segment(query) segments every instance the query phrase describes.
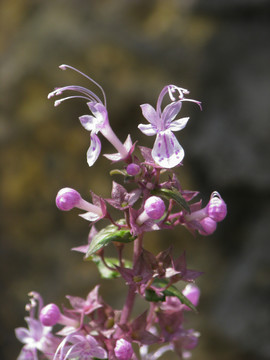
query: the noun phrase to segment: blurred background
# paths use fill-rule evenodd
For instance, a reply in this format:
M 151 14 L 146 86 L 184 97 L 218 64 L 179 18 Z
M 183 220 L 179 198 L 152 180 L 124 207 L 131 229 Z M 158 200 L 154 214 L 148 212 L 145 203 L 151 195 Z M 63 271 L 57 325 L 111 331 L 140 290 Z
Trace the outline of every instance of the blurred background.
M 28 292 L 34 290 L 43 294 L 45 302 L 65 303 L 65 294 L 85 296 L 100 279 L 94 265 L 83 261 L 80 254 L 71 252 L 69 248 L 86 243 L 89 224 L 77 216 L 78 212 L 64 213 L 57 210 L 54 203 L 55 195 L 60 188 L 67 186 L 75 188 L 87 199 L 90 189 L 106 198 L 110 195 L 111 179 L 107 172 L 114 167 L 102 156 L 92 169 L 88 167 L 85 156 L 89 143 L 89 134 L 79 125 L 78 116 L 88 113 L 84 101 L 70 101 L 54 109 L 52 100 L 47 100 L 47 94 L 56 86 L 74 84 L 90 86 L 85 80 L 71 71 L 63 72 L 57 68 L 62 63 L 70 64 L 88 74 L 103 86 L 107 95 L 110 122 L 122 141 L 129 134 L 142 145 L 151 147 L 154 139 L 145 136 L 136 128 L 139 123 L 144 122 L 139 105 L 145 103 L 154 104 L 162 87 L 168 84 L 175 84 L 190 89 L 190 97 L 202 101 L 203 113 L 192 103 L 184 103 L 182 116 L 192 116 L 185 130 L 177 135 L 186 152 L 183 166 L 176 171 L 184 188 L 201 191 L 205 204 L 213 190 L 218 190 L 228 205 L 228 216 L 211 237 L 194 238 L 182 229 L 175 229 L 170 237 L 162 232 L 151 235 L 146 239 L 145 247 L 158 253 L 173 243 L 176 256 L 186 249 L 188 266 L 205 272 L 198 282 L 202 292 L 199 315 L 189 314 L 189 321 L 202 335 L 193 358 L 203 360 L 261 360 L 270 358 L 270 288 L 269 283 L 270 197 L 270 99 L 270 2 L 266 0 L 54 0 L 1 0 L 0 5 L 0 138 L 1 155 L 0 218 L 1 233 L 0 252 L 1 301 L 0 312 L 0 359 L 11 360 L 16 358 L 22 346 L 14 337 L 14 327 L 23 326 Z M 114 306 L 120 308 L 125 295 L 119 279 L 109 288 L 107 281 L 102 281 L 101 293 Z M 109 144 L 103 140 L 103 153 L 113 152 Z

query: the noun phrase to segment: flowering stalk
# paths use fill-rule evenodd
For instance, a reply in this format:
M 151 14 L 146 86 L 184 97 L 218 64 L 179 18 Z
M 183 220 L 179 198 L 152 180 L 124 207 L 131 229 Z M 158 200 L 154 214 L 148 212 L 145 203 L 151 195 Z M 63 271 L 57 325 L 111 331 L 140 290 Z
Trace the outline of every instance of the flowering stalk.
M 77 208 L 85 212 L 79 216 L 91 223 L 87 244 L 71 249 L 84 254 L 84 258 L 95 262 L 102 277 L 111 281 L 115 278 L 122 277 L 127 286 L 127 295 L 121 311 L 113 309 L 99 294 L 99 285 L 89 292 L 85 299 L 75 296 L 66 296 L 70 307 L 64 307 L 62 311 L 53 303 L 44 306 L 41 296 L 37 292 L 30 293 L 31 299 L 26 308 L 30 315 L 26 319 L 29 328 L 19 328 L 15 330 L 17 338 L 24 344 L 18 360 L 36 360 L 40 359 L 61 360 L 105 359 L 114 360 L 157 360 L 167 352 L 172 350 L 181 360 L 190 357 L 191 351 L 197 346 L 199 333 L 193 329 L 187 328 L 185 316 L 187 311 L 196 311 L 199 302 L 200 290 L 194 281 L 201 275 L 200 271 L 187 269 L 185 252 L 176 257 L 171 247 L 157 254 L 153 254 L 144 248 L 144 236 L 148 231 L 169 230 L 177 226 L 184 226 L 194 234 L 209 235 L 215 231 L 217 224 L 225 218 L 227 213 L 226 204 L 218 192 L 213 192 L 207 205 L 202 208 L 202 201 L 193 201 L 200 194 L 196 191 L 183 190 L 173 169 L 183 161 L 184 151 L 173 133 L 185 127 L 189 118 L 176 119 L 184 101 L 196 103 L 201 108 L 201 102 L 184 97 L 189 93 L 186 89 L 173 85 L 166 86 L 161 90 L 155 110 L 149 103 L 141 105 L 142 113 L 150 124 L 139 124 L 139 129 L 148 136 L 157 135 L 153 148 L 139 147 L 141 156 L 133 154 L 137 143 L 133 144 L 129 134 L 124 144 L 116 136 L 109 123 L 105 93 L 102 87 L 95 81 L 71 66 L 61 65 L 61 70 L 72 69 L 85 77 L 98 87 L 102 94 L 103 99 L 93 92 L 81 86 L 67 86 L 59 88 L 49 94 L 49 98 L 60 95 L 67 90 L 78 94 L 56 100 L 55 106 L 69 99 L 80 98 L 85 99 L 92 115 L 83 115 L 79 119 L 83 127 L 90 132 L 91 145 L 87 152 L 87 160 L 89 167 L 94 164 L 101 152 L 101 143 L 98 135 L 99 131 L 119 152 L 105 156 L 114 162 L 123 160 L 123 168 L 112 170 L 111 174 L 122 175 L 124 184 L 128 184 L 132 189 L 129 193 L 124 186 L 113 181 L 111 197 L 105 199 L 91 192 L 92 201 L 88 201 L 82 198 L 78 191 L 68 187 L 61 189 L 56 196 L 56 206 L 64 212 Z M 143 298 L 148 305 L 147 309 L 136 318 L 132 316 L 137 297 Z M 119 257 L 114 258 L 106 256 L 106 247 L 112 245 L 116 248 Z M 124 248 L 130 246 L 133 241 L 133 255 L 131 259 L 124 259 Z M 101 223 L 105 218 L 110 223 L 99 230 L 94 226 L 97 222 Z M 166 94 L 171 101 L 162 111 L 162 102 Z M 182 291 L 176 286 L 179 282 L 187 284 Z M 117 210 L 120 215 L 116 219 L 110 207 Z M 156 344 L 156 351 L 150 352 L 150 346 Z M 165 181 L 161 183 L 161 174 L 167 176 Z

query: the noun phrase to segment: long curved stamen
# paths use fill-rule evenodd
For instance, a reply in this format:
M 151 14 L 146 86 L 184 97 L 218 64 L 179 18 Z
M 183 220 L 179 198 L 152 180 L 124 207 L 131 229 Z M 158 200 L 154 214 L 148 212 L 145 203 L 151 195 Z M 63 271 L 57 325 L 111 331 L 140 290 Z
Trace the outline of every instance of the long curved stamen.
M 90 90 L 81 86 L 71 85 L 72 86 L 67 86 L 58 88 L 48 94 L 48 99 L 52 98 L 51 97 L 60 95 L 65 91 L 73 91 L 81 93 L 87 96 L 91 101 L 98 102 L 102 103 L 102 102 L 96 94 L 95 94 Z
M 173 94 L 176 91 L 178 91 L 179 95 L 178 99 L 179 98 L 181 100 L 183 99 L 185 95 L 183 94 L 189 94 L 189 91 L 187 89 L 178 87 L 178 86 L 173 85 L 169 85 L 168 88 L 168 93 L 172 101 L 176 101 L 176 100 Z
M 59 105 L 64 101 L 71 99 L 77 98 L 86 99 L 88 102 L 89 98 L 82 96 L 70 96 L 68 97 L 59 99 L 54 102 L 54 105 L 55 107 Z
M 67 352 L 65 356 L 64 360 L 69 359 L 69 355 L 73 352 L 75 347 L 77 346 L 77 347 L 81 344 L 74 344 L 74 346 L 73 344 Z
M 104 91 L 102 87 L 98 83 L 88 76 L 82 72 L 71 66 L 64 64 L 63 64 L 58 67 L 62 70 L 66 70 L 68 68 L 80 74 L 84 77 L 88 79 L 90 81 L 94 83 L 101 91 L 103 95 L 104 101 L 105 108 L 106 106 L 107 108 L 106 103 L 107 103 L 106 100 L 106 96 Z
M 67 335 L 65 339 L 61 341 L 61 342 L 57 348 L 54 356 L 53 360 L 58 360 L 56 359 L 62 360 L 64 355 L 64 348 L 66 344 L 67 344 L 69 340 L 74 335 L 73 333 L 68 335 Z
M 183 98 L 181 101 L 187 101 L 195 103 L 199 106 L 200 110 L 202 110 L 201 102 L 196 100 Z

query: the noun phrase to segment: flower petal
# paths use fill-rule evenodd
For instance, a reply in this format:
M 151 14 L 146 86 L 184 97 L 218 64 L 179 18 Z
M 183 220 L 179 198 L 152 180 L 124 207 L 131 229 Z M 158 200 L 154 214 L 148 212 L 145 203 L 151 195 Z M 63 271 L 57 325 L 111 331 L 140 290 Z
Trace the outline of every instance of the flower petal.
M 32 341 L 29 330 L 26 328 L 20 327 L 15 329 L 15 334 L 18 340 L 21 342 L 26 344 Z
M 112 161 L 112 162 L 116 162 L 121 160 L 122 158 L 120 153 L 114 153 L 112 154 L 104 154 L 103 156 Z
M 27 345 L 23 347 L 17 359 L 18 360 L 37 360 L 37 352 L 35 348 L 28 347 Z
M 26 317 L 25 319 L 28 324 L 29 332 L 30 330 L 30 335 L 35 341 L 39 341 L 42 338 L 43 334 L 45 328 L 39 320 L 30 317 Z M 50 329 L 51 329 L 51 327 L 47 327 Z
M 79 119 L 81 123 L 81 124 L 86 130 L 91 131 L 96 128 L 96 121 L 97 121 L 95 117 L 90 115 L 82 115 L 84 116 L 80 116 Z
M 89 166 L 91 166 L 94 164 L 98 157 L 100 153 L 101 149 L 101 143 L 97 135 L 93 132 L 91 134 L 91 143 L 89 148 L 87 152 L 87 161 Z
M 156 138 L 152 152 L 152 156 L 156 163 L 162 167 L 167 168 L 173 168 L 181 162 L 184 157 L 184 151 L 182 147 L 177 140 L 173 133 L 169 129 L 159 133 Z
M 92 222 L 97 220 L 100 219 L 100 215 L 96 214 L 98 213 L 91 212 L 87 212 L 83 214 L 79 214 L 80 217 L 84 218 L 84 219 Z
M 157 114 L 155 109 L 149 104 L 142 104 L 141 107 L 143 116 L 153 125 L 155 125 L 157 122 Z
M 101 103 L 92 102 L 88 102 L 87 104 L 90 110 L 96 118 L 97 117 L 100 115 L 104 116 L 102 117 L 105 118 L 106 118 L 108 114 L 107 111 L 106 107 Z
M 162 113 L 162 121 L 164 121 L 165 125 L 168 125 L 176 116 L 179 112 L 182 106 L 182 102 L 181 101 L 177 101 L 177 102 L 170 103 L 170 104 L 166 106 Z
M 144 134 L 148 136 L 152 136 L 156 134 L 157 132 L 157 131 L 153 126 L 152 124 L 139 124 L 138 127 Z
M 186 117 L 179 119 L 172 122 L 171 123 L 169 126 L 169 129 L 172 131 L 179 131 L 183 129 L 186 125 L 189 119 L 189 117 Z
M 119 153 L 108 154 L 104 154 L 103 156 L 112 161 L 115 162 L 119 161 L 123 159 L 122 155 L 118 152 Z M 130 135 L 128 135 L 123 145 L 127 151 L 129 153 L 133 151 L 132 146 L 133 148 L 132 140 Z

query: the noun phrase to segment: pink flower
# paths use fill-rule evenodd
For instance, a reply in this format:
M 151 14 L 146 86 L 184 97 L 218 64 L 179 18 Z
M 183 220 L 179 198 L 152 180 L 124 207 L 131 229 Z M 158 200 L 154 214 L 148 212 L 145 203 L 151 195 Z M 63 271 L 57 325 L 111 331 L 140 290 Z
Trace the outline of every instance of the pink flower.
M 79 118 L 82 126 L 88 131 L 90 131 L 90 146 L 87 152 L 87 161 L 89 166 L 92 166 L 95 162 L 100 154 L 101 150 L 101 143 L 98 135 L 99 131 L 117 149 L 120 159 L 126 159 L 129 155 L 129 148 L 127 149 L 128 144 L 122 144 L 113 131 L 109 123 L 108 115 L 106 105 L 106 98 L 104 90 L 97 82 L 78 70 L 68 65 L 61 65 L 59 69 L 65 70 L 68 68 L 73 70 L 84 76 L 93 83 L 101 90 L 104 100 L 102 101 L 95 93 L 88 89 L 80 86 L 67 86 L 58 88 L 48 94 L 48 98 L 55 96 L 60 95 L 65 91 L 71 91 L 79 93 L 79 95 L 65 97 L 55 101 L 55 106 L 57 106 L 63 101 L 75 98 L 81 98 L 87 100 L 87 104 L 92 114 L 93 115 L 84 115 Z
M 173 132 L 182 130 L 186 125 L 189 119 L 190 118 L 186 117 L 176 120 L 175 119 L 182 106 L 182 101 L 191 101 L 197 103 L 200 107 L 200 102 L 190 99 L 185 99 L 183 95 L 189 93 L 188 90 L 177 87 L 173 85 L 168 85 L 163 88 L 158 99 L 156 109 L 155 109 L 149 104 L 145 104 L 141 105 L 143 115 L 150 124 L 140 124 L 138 127 L 145 135 L 150 136 L 156 135 L 156 138 L 152 152 L 152 156 L 157 164 L 164 168 L 172 168 L 180 164 L 184 157 L 184 150 L 177 140 Z M 168 104 L 162 112 L 161 108 L 161 103 L 166 93 L 168 93 L 172 101 L 169 105 Z M 176 91 L 179 93 L 179 98 L 177 101 L 172 94 Z

